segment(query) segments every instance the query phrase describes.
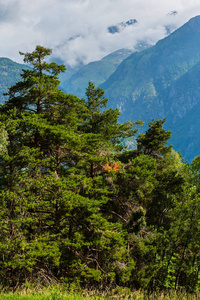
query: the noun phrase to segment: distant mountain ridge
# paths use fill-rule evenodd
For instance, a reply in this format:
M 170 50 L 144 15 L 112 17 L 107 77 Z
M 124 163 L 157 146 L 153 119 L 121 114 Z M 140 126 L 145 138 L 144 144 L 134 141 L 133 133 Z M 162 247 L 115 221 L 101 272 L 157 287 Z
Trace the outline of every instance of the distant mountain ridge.
M 110 101 L 110 106 L 118 104 L 118 105 L 124 113 L 124 117 L 127 118 L 127 116 L 137 117 L 139 113 L 139 117 L 143 117 L 146 113 L 145 107 L 154 111 L 156 101 L 161 102 L 160 96 L 168 87 L 182 76 L 200 61 L 200 34 L 200 17 L 196 17 L 164 39 L 159 41 L 156 45 L 144 51 L 135 53 L 131 55 L 121 63 L 115 72 L 101 86 L 106 92 L 106 94 Z M 143 109 L 140 113 L 138 112 L 139 105 Z M 158 116 L 165 112 L 159 110 Z M 152 102 L 154 106 L 150 106 Z M 126 114 L 126 106 L 128 111 Z
M 135 120 L 139 119 L 144 120 L 146 124 L 153 118 L 157 119 L 167 117 L 166 127 L 172 131 L 172 142 L 176 149 L 181 151 L 184 157 L 190 160 L 195 156 L 200 154 L 200 140 L 196 137 L 198 141 L 199 150 L 191 151 L 192 147 L 191 145 L 197 143 L 193 137 L 188 145 L 182 147 L 180 136 L 181 128 L 183 119 L 188 125 L 188 132 L 184 131 L 185 137 L 194 128 L 198 127 L 199 122 L 196 117 L 193 118 L 192 112 L 195 107 L 199 114 L 200 90 L 199 72 L 200 68 L 200 16 L 196 16 L 167 37 L 161 40 L 154 46 L 141 52 L 133 53 L 122 62 L 116 70 L 101 86 L 105 90 L 105 94 L 109 101 L 109 106 L 114 107 L 118 106 L 122 113 L 121 122 L 128 119 Z
M 21 74 L 22 72 L 23 67 L 25 69 L 28 67 L 22 64 L 19 64 L 15 62 L 8 58 L 2 58 L 4 57 L 0 58 L 0 103 L 2 103 L 4 102 L 6 98 L 6 97 L 2 94 L 7 92 L 9 87 L 11 86 L 21 79 L 20 73 Z
M 98 86 L 107 80 L 110 76 L 115 71 L 122 61 L 132 54 L 132 53 L 137 51 L 141 51 L 150 47 L 151 46 L 143 42 L 141 42 L 136 45 L 134 49 L 120 49 L 109 54 L 98 61 L 92 62 L 86 65 L 81 67 L 64 81 L 65 76 L 64 74 L 61 82 L 61 86 L 67 93 L 71 93 L 76 95 L 79 97 L 85 97 L 85 90 L 88 85 L 88 82 L 91 81 L 97 86 Z
M 88 85 L 89 80 L 92 81 L 97 86 L 106 81 L 109 76 L 113 73 L 121 62 L 133 52 L 133 50 L 125 49 L 121 49 L 119 50 L 114 52 L 108 55 L 99 61 L 92 62 L 86 65 L 81 68 L 65 81 L 61 82 L 61 87 L 68 93 L 74 94 L 80 97 L 84 97 L 85 95 L 85 90 Z

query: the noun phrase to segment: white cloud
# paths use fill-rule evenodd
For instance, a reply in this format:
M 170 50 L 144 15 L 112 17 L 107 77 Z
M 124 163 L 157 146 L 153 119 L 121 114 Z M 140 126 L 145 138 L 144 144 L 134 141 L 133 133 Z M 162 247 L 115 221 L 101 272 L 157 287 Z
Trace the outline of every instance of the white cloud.
M 30 1 L 24 0 L 0 0 L 0 57 L 8 57 L 17 61 L 22 61 L 17 51 L 32 51 L 37 44 L 52 48 L 55 56 L 60 56 L 65 62 L 73 65 L 78 61 L 88 62 L 100 59 L 107 54 L 118 49 L 134 47 L 138 40 L 144 40 L 150 43 L 154 43 L 158 40 L 164 37 L 166 33 L 165 26 L 170 25 L 176 27 L 180 26 L 189 20 L 193 16 L 200 14 L 200 5 L 199 0 L 100 0 L 34 0 Z M 113 35 L 108 32 L 107 27 L 128 21 L 130 19 L 137 19 L 138 24 L 126 27 L 118 33 Z M 178 11 L 177 15 L 167 15 L 172 11 Z

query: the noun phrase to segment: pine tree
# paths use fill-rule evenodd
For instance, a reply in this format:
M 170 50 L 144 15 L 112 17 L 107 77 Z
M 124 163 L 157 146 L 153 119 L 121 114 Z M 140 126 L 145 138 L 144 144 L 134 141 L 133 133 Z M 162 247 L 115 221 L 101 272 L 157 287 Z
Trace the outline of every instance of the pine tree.
M 92 179 L 99 172 L 106 163 L 115 163 L 116 157 L 119 152 L 122 152 L 123 148 L 121 141 L 124 138 L 135 135 L 137 131 L 135 126 L 142 123 L 138 122 L 127 122 L 123 124 L 118 123 L 118 119 L 120 114 L 118 109 L 105 109 L 108 100 L 104 96 L 104 91 L 98 87 L 97 89 L 92 82 L 89 82 L 88 88 L 86 90 L 86 106 L 87 108 L 82 125 L 80 126 L 80 130 L 84 135 L 86 140 L 86 147 L 82 151 L 88 153 L 87 159 L 88 163 L 88 166 L 84 166 L 88 171 Z
M 0 155 L 5 154 L 6 151 L 7 153 L 7 149 L 6 147 L 8 143 L 8 135 L 5 129 L 5 125 L 2 123 L 0 123 Z
M 153 157 L 160 158 L 169 152 L 172 146 L 168 146 L 166 145 L 171 136 L 171 132 L 164 129 L 162 127 L 166 119 L 161 120 L 157 120 L 157 121 L 153 119 L 148 125 L 149 125 L 149 129 L 147 130 L 145 134 L 138 135 L 137 142 L 138 153 L 143 153 L 149 155 Z
M 64 70 L 64 66 L 46 62 L 45 57 L 51 54 L 51 50 L 38 46 L 33 52 L 24 54 L 24 61 L 31 64 L 31 68 L 23 71 L 21 81 L 10 87 L 8 93 L 8 101 L 0 108 L 1 120 L 8 134 L 7 154 L 2 155 L 0 159 L 2 174 L 0 180 L 1 191 L 0 198 L 1 215 L 0 222 L 1 229 L 0 252 L 1 259 L 0 266 L 0 274 L 3 283 L 14 287 L 28 280 L 33 281 L 38 278 L 44 282 L 48 282 L 56 278 L 62 277 L 69 282 L 77 280 L 87 283 L 105 283 L 116 279 L 114 275 L 131 276 L 127 268 L 116 268 L 116 261 L 120 264 L 126 259 L 127 251 L 121 224 L 114 222 L 110 222 L 105 213 L 105 207 L 112 193 L 106 177 L 106 172 L 103 166 L 107 163 L 117 166 L 117 153 L 122 150 L 119 139 L 135 134 L 134 121 L 119 125 L 117 121 L 119 114 L 118 110 L 102 110 L 108 101 L 104 98 L 102 89 L 96 89 L 90 82 L 87 91 L 87 101 L 65 93 L 58 88 L 59 84 L 58 76 L 60 72 Z

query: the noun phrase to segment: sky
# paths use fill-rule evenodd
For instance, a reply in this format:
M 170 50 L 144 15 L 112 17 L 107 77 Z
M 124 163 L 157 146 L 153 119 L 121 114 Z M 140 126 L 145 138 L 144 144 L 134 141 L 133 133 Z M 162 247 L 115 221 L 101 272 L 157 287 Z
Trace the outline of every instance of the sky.
M 30 0 L 0 0 L 0 57 L 7 57 L 17 62 L 22 62 L 23 58 L 19 55 L 19 51 L 26 52 L 30 52 L 34 50 L 36 45 L 41 45 L 52 49 L 54 57 L 59 58 L 66 64 L 73 67 L 80 62 L 86 64 L 92 61 L 98 60 L 110 53 L 122 48 L 134 49 L 137 43 L 144 42 L 150 44 L 154 44 L 159 40 L 165 37 L 167 33 L 166 26 L 175 29 L 181 26 L 191 18 L 200 14 L 200 0 Z M 108 27 L 125 22 L 131 19 L 136 19 L 137 23 L 130 26 L 119 26 L 119 32 L 112 34 L 108 32 Z M 178 13 L 173 14 L 174 10 Z

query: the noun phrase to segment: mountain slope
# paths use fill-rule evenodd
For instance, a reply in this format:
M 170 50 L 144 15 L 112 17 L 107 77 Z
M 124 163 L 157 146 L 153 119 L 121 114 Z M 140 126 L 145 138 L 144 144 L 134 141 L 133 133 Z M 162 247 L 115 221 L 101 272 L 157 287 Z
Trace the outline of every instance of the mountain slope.
M 166 113 L 167 120 L 166 125 L 172 132 L 172 137 L 171 141 L 175 149 L 180 149 L 183 156 L 191 161 L 194 157 L 200 154 L 200 141 L 199 137 L 200 131 L 200 120 L 199 116 L 200 112 L 200 63 L 197 64 L 185 74 L 177 80 L 168 88 L 163 96 L 163 100 L 165 107 L 164 109 Z
M 146 50 L 139 53 L 135 53 L 131 55 L 121 63 L 115 72 L 101 86 L 105 91 L 105 95 L 109 100 L 108 105 L 111 107 L 119 107 L 122 114 L 121 121 L 142 119 L 145 123 L 145 127 L 152 118 L 156 119 L 167 117 L 165 127 L 173 132 L 171 141 L 177 151 L 178 149 L 189 162 L 196 156 L 200 154 L 200 139 L 196 133 L 199 132 L 200 124 L 199 118 L 200 108 L 200 16 L 196 16 L 180 28 L 164 39 L 159 41 L 156 45 Z
M 7 88 L 14 84 L 21 79 L 21 76 L 20 75 L 22 71 L 22 69 L 26 69 L 28 67 L 22 64 L 19 64 L 7 58 L 0 58 L 0 103 L 2 103 L 4 102 L 6 98 L 3 94 L 4 93 L 8 92 Z
M 87 88 L 89 80 L 91 81 L 97 86 L 104 82 L 116 69 L 121 62 L 130 55 L 133 51 L 131 50 L 126 49 L 122 49 L 117 51 L 116 51 L 108 55 L 99 61 L 92 62 L 84 66 L 69 78 L 65 81 L 62 80 L 61 85 L 62 88 L 68 93 L 75 94 L 75 95 L 80 97 L 84 97 L 85 93 L 85 89 Z
M 113 107 L 117 105 L 121 110 L 123 114 L 121 119 L 142 119 L 147 121 L 154 116 L 155 118 L 165 116 L 164 104 L 162 99 L 166 89 L 175 81 L 182 76 L 200 61 L 200 16 L 192 19 L 183 26 L 164 39 L 159 41 L 156 45 L 146 50 L 139 53 L 134 53 L 121 63 L 115 72 L 110 76 L 106 82 L 101 85 L 110 101 L 109 105 Z

